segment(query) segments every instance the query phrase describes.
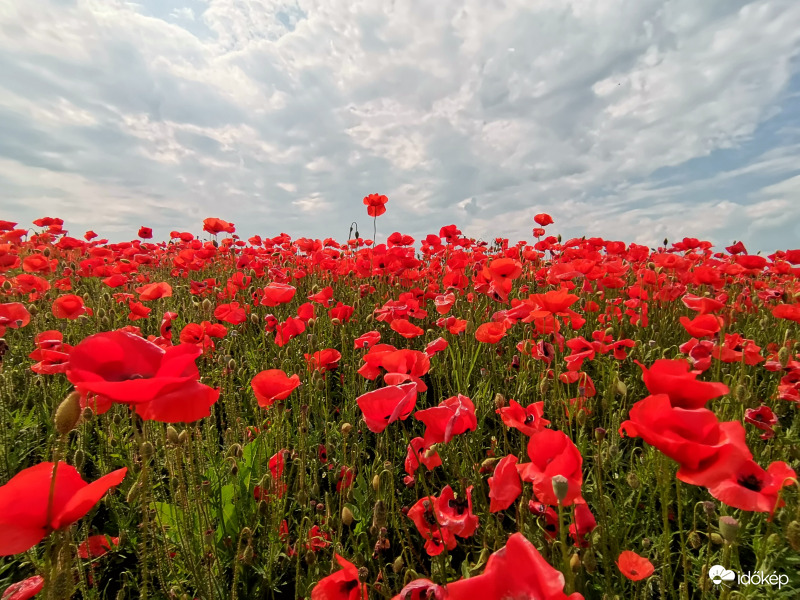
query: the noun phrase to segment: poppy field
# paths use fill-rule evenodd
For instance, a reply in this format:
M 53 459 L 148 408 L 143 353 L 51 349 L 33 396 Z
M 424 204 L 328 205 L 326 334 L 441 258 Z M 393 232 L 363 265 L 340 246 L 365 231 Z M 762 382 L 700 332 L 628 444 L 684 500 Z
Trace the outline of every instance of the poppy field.
M 398 232 L 376 240 L 377 219 L 391 231 L 386 195 L 364 197 L 373 237 L 342 240 L 236 235 L 236 225 L 214 217 L 159 242 L 147 226 L 130 242 L 112 243 L 91 232 L 70 235 L 61 219 L 45 217 L 28 226 L 0 220 L 0 590 L 3 600 L 123 599 L 504 600 L 800 598 L 800 411 L 800 248 L 752 254 L 741 241 L 723 249 L 690 237 L 655 248 L 603 238 L 562 239 L 550 215 L 537 214 L 528 241 L 472 240 L 451 224 L 418 240 Z

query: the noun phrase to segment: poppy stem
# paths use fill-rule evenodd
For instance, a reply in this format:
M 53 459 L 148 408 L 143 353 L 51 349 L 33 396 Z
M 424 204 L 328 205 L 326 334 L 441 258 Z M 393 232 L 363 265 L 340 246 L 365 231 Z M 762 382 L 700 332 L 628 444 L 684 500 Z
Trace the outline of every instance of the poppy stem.
M 563 506 L 560 500 L 557 505 L 559 522 L 559 534 L 561 550 L 563 570 L 566 582 L 565 587 L 565 593 L 570 594 L 572 593 L 574 585 L 573 573 L 570 564 L 569 553 L 567 549 L 566 534 Z

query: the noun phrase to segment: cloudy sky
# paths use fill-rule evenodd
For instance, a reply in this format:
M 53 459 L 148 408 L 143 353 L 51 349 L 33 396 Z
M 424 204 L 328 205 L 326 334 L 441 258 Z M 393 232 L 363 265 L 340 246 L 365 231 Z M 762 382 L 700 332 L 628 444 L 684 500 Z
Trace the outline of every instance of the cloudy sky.
M 40 216 L 60 216 L 73 236 L 91 228 L 112 240 L 131 239 L 140 225 L 151 226 L 162 240 L 172 229 L 200 231 L 202 219 L 211 215 L 235 222 L 239 234 L 346 238 L 350 222 L 357 221 L 363 236 L 372 237 L 372 224 L 361 201 L 370 192 L 389 196 L 388 212 L 378 219 L 379 238 L 397 230 L 420 237 L 453 222 L 475 237 L 530 239 L 534 213 L 550 212 L 563 236 L 595 235 L 650 244 L 691 235 L 725 245 L 741 238 L 752 250 L 800 247 L 800 3 L 796 0 L 143 0 L 0 0 L 0 218 L 27 223 Z

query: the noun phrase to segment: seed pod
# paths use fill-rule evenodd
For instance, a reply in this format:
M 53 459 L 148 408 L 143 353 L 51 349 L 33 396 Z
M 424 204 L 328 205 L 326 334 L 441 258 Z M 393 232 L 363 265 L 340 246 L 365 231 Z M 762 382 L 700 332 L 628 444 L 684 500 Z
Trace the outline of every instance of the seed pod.
M 563 501 L 566 497 L 569 491 L 569 483 L 567 479 L 562 475 L 557 475 L 552 478 L 552 485 L 554 493 L 560 504 L 564 502 Z
M 88 406 L 83 409 L 81 417 L 82 418 L 84 422 L 88 422 L 92 420 L 94 417 L 94 412 L 91 407 Z
M 67 396 L 61 403 L 57 409 L 55 417 L 55 429 L 60 435 L 64 436 L 74 429 L 80 418 L 82 411 L 80 405 L 80 393 L 74 391 Z

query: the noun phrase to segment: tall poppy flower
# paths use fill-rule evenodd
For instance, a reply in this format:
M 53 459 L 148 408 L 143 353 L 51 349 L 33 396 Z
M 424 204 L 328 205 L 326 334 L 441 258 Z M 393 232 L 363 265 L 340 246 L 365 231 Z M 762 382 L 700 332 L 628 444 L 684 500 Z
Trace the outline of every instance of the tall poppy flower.
M 702 408 L 709 400 L 729 393 L 729 387 L 722 383 L 697 381 L 697 373 L 690 371 L 690 365 L 688 361 L 681 359 L 657 359 L 649 369 L 638 361 L 634 361 L 642 369 L 644 382 L 651 395 L 664 394 L 668 395 L 673 406 L 688 409 Z
M 522 492 L 522 485 L 518 471 L 516 467 L 518 459 L 515 455 L 507 455 L 498 462 L 495 468 L 493 476 L 488 478 L 490 505 L 490 512 L 494 513 L 509 508 Z
M 563 590 L 565 583 L 564 575 L 549 564 L 532 543 L 521 533 L 517 532 L 510 536 L 505 546 L 491 555 L 482 574 L 477 576 L 452 582 L 447 587 L 450 600 L 473 600 L 477 598 L 491 599 L 520 598 L 543 600 L 583 600 L 583 596 L 577 592 L 567 595 Z
M 539 501 L 551 505 L 558 505 L 559 501 L 553 489 L 552 479 L 557 475 L 565 477 L 568 482 L 568 492 L 561 502 L 563 506 L 569 506 L 575 503 L 584 503 L 581 496 L 582 474 L 582 457 L 579 450 L 568 436 L 562 431 L 543 429 L 530 437 L 527 448 L 527 453 L 532 462 L 516 465 L 523 480 L 532 482 L 534 492 Z
M 369 430 L 375 433 L 381 433 L 388 425 L 397 420 L 404 420 L 408 418 L 415 407 L 417 396 L 417 386 L 413 381 L 400 385 L 392 385 L 365 393 L 357 398 L 357 404 L 363 413 L 365 421 Z
M 653 565 L 648 559 L 637 554 L 631 551 L 626 550 L 621 553 L 616 563 L 621 573 L 628 579 L 632 581 L 640 581 L 652 575 L 655 569 Z
M 447 443 L 456 435 L 469 431 L 475 431 L 477 427 L 477 419 L 474 405 L 468 397 L 459 394 L 441 402 L 438 406 L 416 412 L 414 416 L 417 420 L 422 421 L 426 426 L 424 437 L 426 447 L 436 443 Z
M 313 589 L 311 593 L 311 600 L 368 600 L 368 590 L 365 583 L 360 583 L 357 567 L 338 554 L 335 554 L 335 559 L 342 568 L 338 571 L 320 580 Z
M 83 297 L 72 294 L 69 294 L 58 297 L 53 303 L 52 308 L 52 313 L 56 318 L 74 320 L 85 314 L 92 314 L 90 309 L 84 305 Z
M 172 288 L 170 284 L 166 282 L 159 282 L 155 283 L 150 283 L 139 287 L 135 290 L 139 295 L 139 301 L 150 301 L 172 296 Z
M 21 471 L 6 484 L 0 487 L 0 528 L 4 532 L 0 539 L 0 556 L 8 556 L 24 552 L 39 543 L 50 531 L 64 529 L 87 514 L 91 509 L 110 488 L 121 483 L 128 471 L 124 468 L 114 471 L 89 484 L 82 479 L 76 468 L 60 461 L 56 469 L 54 463 L 44 462 Z M 51 487 L 55 472 L 55 485 L 51 503 Z
M 6 328 L 20 328 L 29 324 L 31 315 L 22 303 L 6 303 L 0 305 L 0 336 L 4 335 Z
M 507 328 L 503 322 L 492 321 L 481 325 L 477 329 L 475 333 L 476 338 L 480 343 L 497 344 L 506 334 Z
M 506 426 L 517 429 L 529 437 L 551 423 L 543 417 L 543 401 L 535 402 L 525 407 L 523 407 L 513 399 L 509 399 L 509 405 L 496 410 L 495 413 L 500 414 L 503 422 Z
M 534 221 L 542 227 L 552 224 L 554 222 L 552 218 L 549 214 L 545 213 L 541 213 L 534 216 Z
M 339 360 L 341 359 L 341 353 L 337 350 L 328 348 L 311 354 L 305 353 L 304 355 L 309 371 L 316 371 L 323 373 L 334 369 L 338 367 Z
M 422 437 L 415 437 L 409 443 L 407 447 L 407 453 L 404 465 L 406 473 L 412 477 L 421 463 L 429 470 L 442 465 L 442 461 L 440 455 L 433 448 L 426 448 Z
M 298 375 L 287 376 L 285 372 L 279 369 L 272 369 L 259 372 L 251 381 L 251 386 L 260 407 L 267 408 L 275 402 L 287 398 L 301 383 Z
M 2 600 L 28 600 L 38 594 L 44 588 L 44 578 L 39 575 L 35 575 L 19 582 L 13 584 L 6 589 L 2 595 Z
M 740 454 L 735 454 L 732 459 L 733 464 L 729 467 L 729 476 L 721 479 L 709 487 L 709 493 L 715 498 L 729 506 L 747 511 L 765 512 L 771 515 L 775 509 L 783 506 L 784 501 L 779 499 L 779 493 L 782 488 L 788 485 L 797 485 L 797 474 L 785 463 L 781 461 L 772 462 L 766 470 L 761 467 L 751 459 Z
M 380 216 L 386 212 L 385 204 L 389 201 L 386 195 L 371 194 L 363 198 L 363 203 L 367 208 L 368 215 L 371 217 L 375 217 Z
M 219 391 L 202 384 L 195 361 L 203 350 L 192 344 L 182 344 L 164 349 L 135 335 L 120 330 L 96 334 L 88 337 L 71 350 L 67 377 L 82 394 L 93 393 L 119 403 L 131 404 L 143 419 L 165 422 L 191 422 L 210 415 L 210 407 L 219 398 Z

